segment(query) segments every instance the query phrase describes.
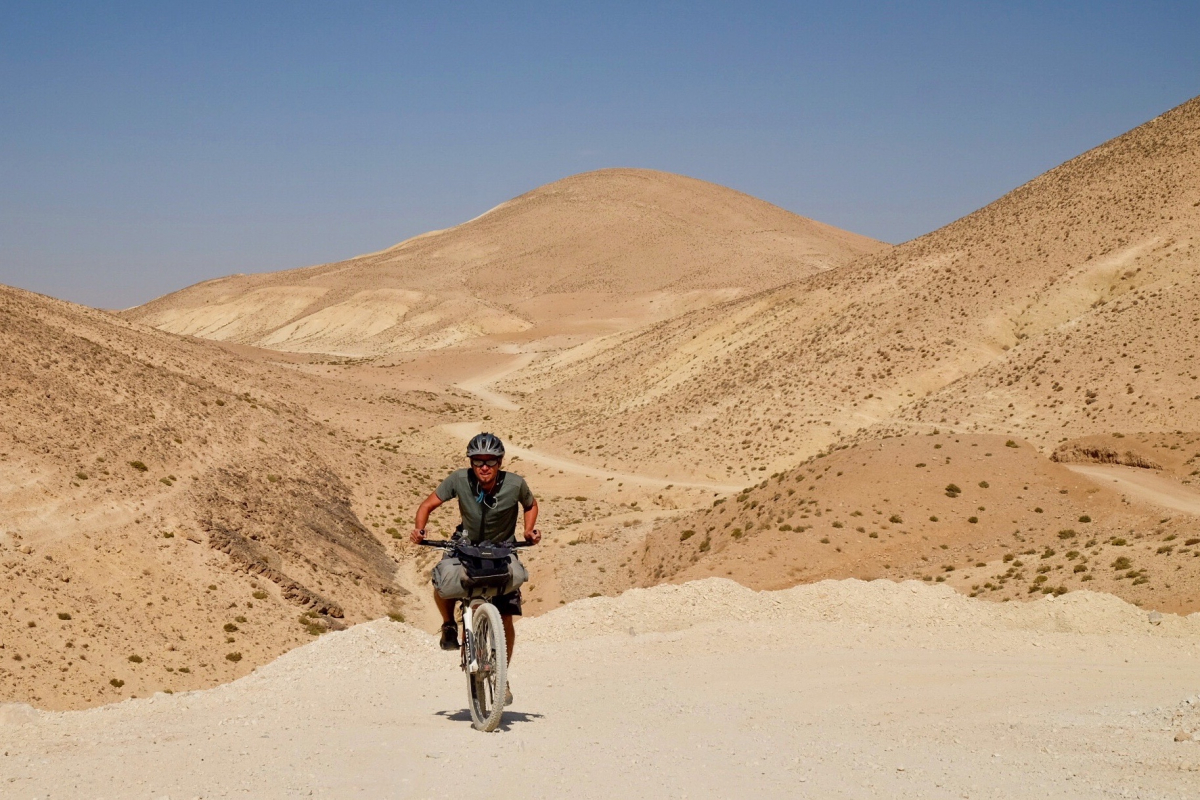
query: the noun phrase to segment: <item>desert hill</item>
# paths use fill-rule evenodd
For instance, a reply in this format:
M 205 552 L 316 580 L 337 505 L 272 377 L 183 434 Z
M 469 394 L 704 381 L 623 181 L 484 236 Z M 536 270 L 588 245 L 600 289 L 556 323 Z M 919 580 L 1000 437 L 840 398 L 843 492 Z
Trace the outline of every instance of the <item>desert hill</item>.
M 1091 471 L 1099 453 L 1111 452 L 1146 465 L 1151 458 L 1178 463 L 1178 474 L 1200 461 L 1200 435 L 1132 437 L 1098 443 L 1088 438 L 1065 446 L 1051 460 L 1021 439 L 935 431 L 925 435 L 868 439 L 824 453 L 706 509 L 672 520 L 656 529 L 628 571 L 641 586 L 718 574 L 755 588 L 776 588 L 838 576 L 943 582 L 969 595 L 1004 601 L 1085 589 L 1110 593 L 1144 607 L 1189 613 L 1200 608 L 1200 492 L 1165 476 L 1154 477 L 1182 503 L 1172 510 L 1110 478 L 1154 469 L 1120 466 Z
M 193 688 L 226 681 L 312 637 L 309 631 L 378 616 L 397 601 L 396 563 L 357 517 L 342 469 L 323 455 L 329 431 L 297 405 L 266 390 L 260 374 L 211 345 L 190 342 L 99 312 L 0 286 L 0 510 L 0 653 L 0 699 L 19 699 L 50 707 L 75 707 L 165 688 Z
M 1200 429 L 1200 386 L 1195 365 L 1199 338 L 1190 334 L 1200 319 L 1200 251 L 1194 239 L 1200 224 L 1200 103 L 1197 98 L 1057 168 L 951 225 L 903 245 L 788 284 L 631 332 L 603 349 L 590 344 L 534 363 L 494 388 L 524 398 L 522 412 L 510 421 L 512 432 L 541 446 L 619 467 L 667 471 L 680 461 L 696 464 L 693 475 L 746 480 L 790 467 L 860 429 L 895 423 L 896 430 L 942 428 L 1019 434 L 1047 452 L 1062 439 L 1094 434 Z
M 658 318 L 816 273 L 887 245 L 800 217 L 749 196 L 702 181 L 650 170 L 610 169 L 570 177 L 529 192 L 455 228 L 423 234 L 381 252 L 322 266 L 269 274 L 230 277 L 199 284 L 127 312 L 128 317 L 168 331 L 288 351 L 362 356 L 446 347 L 485 335 L 509 335 L 544 326 L 554 331 L 567 315 L 577 324 L 599 320 L 612 329 L 630 325 L 624 318 Z
M 1026 600 L 1094 587 L 1151 609 L 1200 609 L 1199 394 L 1192 327 L 1199 320 L 1200 100 L 1192 101 L 1047 173 L 972 215 L 895 249 L 828 228 L 717 186 L 640 169 L 593 172 L 537 189 L 462 225 L 335 265 L 205 282 L 116 317 L 4 289 L 1 466 L 11 523 L 2 530 L 10 615 L 0 617 L 0 643 L 23 657 L 0 672 L 6 696 L 62 708 L 227 680 L 328 628 L 389 612 L 432 627 L 426 584 L 434 554 L 403 542 L 416 503 L 462 460 L 463 439 L 482 428 L 499 432 L 512 447 L 508 466 L 536 486 L 548 540 L 528 553 L 527 612 L 533 616 L 585 597 L 714 575 L 764 589 L 839 577 L 915 579 L 992 600 Z M 439 512 L 433 529 L 443 535 L 456 520 Z

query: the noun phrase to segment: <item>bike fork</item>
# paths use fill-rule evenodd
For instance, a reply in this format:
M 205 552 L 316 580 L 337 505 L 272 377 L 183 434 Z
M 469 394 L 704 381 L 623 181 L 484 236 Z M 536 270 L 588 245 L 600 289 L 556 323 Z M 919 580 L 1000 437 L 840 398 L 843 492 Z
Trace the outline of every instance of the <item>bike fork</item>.
M 479 665 L 472 631 L 473 609 L 468 605 L 463 606 L 463 621 L 464 631 L 463 635 L 462 664 L 463 670 L 471 674 L 478 673 Z

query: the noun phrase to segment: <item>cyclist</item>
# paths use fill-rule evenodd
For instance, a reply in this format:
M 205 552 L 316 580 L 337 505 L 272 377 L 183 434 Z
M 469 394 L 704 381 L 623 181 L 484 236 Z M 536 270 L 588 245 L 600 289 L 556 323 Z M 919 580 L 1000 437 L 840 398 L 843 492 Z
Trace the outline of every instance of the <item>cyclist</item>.
M 504 543 L 514 540 L 519 506 L 523 509 L 524 539 L 535 544 L 541 541 L 541 534 L 535 527 L 538 514 L 537 502 L 522 476 L 501 470 L 505 451 L 502 441 L 492 433 L 483 432 L 473 437 L 467 445 L 466 453 L 471 467 L 454 471 L 421 503 L 416 513 L 415 527 L 410 536 L 411 541 L 418 544 L 425 539 L 425 527 L 432 511 L 453 498 L 457 499 L 462 522 L 458 530 L 473 543 L 483 542 Z M 440 645 L 445 650 L 459 649 L 457 624 L 453 617 L 455 599 L 443 596 L 442 590 L 460 580 L 462 567 L 452 553 L 447 553 L 433 572 L 435 604 L 443 620 Z M 515 634 L 512 617 L 521 614 L 521 594 L 518 588 L 511 592 L 497 596 L 491 602 L 501 615 L 506 638 L 508 660 L 511 664 Z M 507 692 L 506 704 L 511 702 L 511 692 Z

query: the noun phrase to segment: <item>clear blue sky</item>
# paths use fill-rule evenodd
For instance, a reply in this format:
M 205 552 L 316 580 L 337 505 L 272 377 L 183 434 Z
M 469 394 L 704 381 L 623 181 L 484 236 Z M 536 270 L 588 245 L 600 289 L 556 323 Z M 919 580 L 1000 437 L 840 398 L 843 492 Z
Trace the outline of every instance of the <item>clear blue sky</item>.
M 0 282 L 103 307 L 126 307 L 211 276 L 312 265 L 382 248 L 416 233 L 455 224 L 519 193 L 570 174 L 608 166 L 648 167 L 694 176 L 756 195 L 797 213 L 892 242 L 904 241 L 945 224 L 1071 157 L 1200 93 L 1200 2 L 764 2 L 610 3 L 192 2 L 0 2 Z

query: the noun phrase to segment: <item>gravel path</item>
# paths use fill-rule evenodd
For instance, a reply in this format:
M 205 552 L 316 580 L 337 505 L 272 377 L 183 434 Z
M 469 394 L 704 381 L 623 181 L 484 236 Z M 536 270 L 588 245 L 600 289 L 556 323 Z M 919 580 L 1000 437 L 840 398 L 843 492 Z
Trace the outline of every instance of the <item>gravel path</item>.
M 1150 470 L 1121 466 L 1068 464 L 1067 469 L 1107 485 L 1116 484 L 1118 489 L 1131 497 L 1172 510 L 1194 515 L 1200 515 L 1200 492 L 1185 487 L 1176 481 Z
M 512 685 L 517 699 L 498 734 L 484 735 L 471 730 L 455 656 L 435 650 L 432 636 L 381 620 L 325 636 L 232 684 L 202 692 L 135 700 L 84 712 L 42 713 L 22 706 L 0 706 L 0 797 L 451 797 L 474 791 L 532 797 L 729 797 L 1194 797 L 1200 782 L 1200 682 L 1200 616 L 1155 618 L 1110 596 L 1082 593 L 1024 604 L 989 604 L 919 583 L 840 581 L 760 594 L 720 579 L 583 600 L 522 624 Z

